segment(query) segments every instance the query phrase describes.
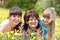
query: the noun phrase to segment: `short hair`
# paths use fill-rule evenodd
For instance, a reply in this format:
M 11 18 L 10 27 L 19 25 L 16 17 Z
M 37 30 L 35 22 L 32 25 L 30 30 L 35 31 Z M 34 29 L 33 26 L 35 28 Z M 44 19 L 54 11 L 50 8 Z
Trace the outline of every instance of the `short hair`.
M 9 14 L 10 16 L 13 15 L 17 15 L 22 16 L 22 10 L 17 6 L 13 6 L 10 10 Z

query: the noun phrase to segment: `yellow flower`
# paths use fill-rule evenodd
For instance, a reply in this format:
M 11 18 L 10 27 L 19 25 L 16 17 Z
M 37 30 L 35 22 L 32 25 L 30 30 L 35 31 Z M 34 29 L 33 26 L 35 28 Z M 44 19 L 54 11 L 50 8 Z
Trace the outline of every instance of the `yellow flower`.
M 33 40 L 37 39 L 35 38 L 37 37 L 33 37 Z
M 5 33 L 8 35 L 11 33 L 7 32 Z
M 11 31 L 11 33 L 14 33 L 14 31 Z
M 15 37 L 12 37 L 12 39 L 15 39 Z
M 14 35 L 17 36 L 22 36 L 22 34 L 15 32 Z
M 8 38 L 12 36 L 10 35 L 8 35 Z
M 31 35 L 34 35 L 34 33 L 31 33 Z
M 0 34 L 0 36 L 3 36 L 4 35 L 1 31 Z

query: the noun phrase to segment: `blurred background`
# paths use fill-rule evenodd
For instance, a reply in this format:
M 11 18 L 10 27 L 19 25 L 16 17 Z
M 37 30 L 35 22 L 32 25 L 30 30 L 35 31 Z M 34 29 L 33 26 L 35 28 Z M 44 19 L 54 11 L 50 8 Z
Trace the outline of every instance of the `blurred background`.
M 42 17 L 42 12 L 43 12 L 45 8 L 50 7 L 54 7 L 55 8 L 57 13 L 56 22 L 56 30 L 55 35 L 58 40 L 60 40 L 60 0 L 0 0 L 0 23 L 8 17 L 10 8 L 13 6 L 17 5 L 18 6 L 22 9 L 23 14 L 24 16 L 24 13 L 25 11 L 30 9 L 34 9 L 38 11 L 40 17 Z M 23 16 L 22 17 L 22 22 L 23 20 Z

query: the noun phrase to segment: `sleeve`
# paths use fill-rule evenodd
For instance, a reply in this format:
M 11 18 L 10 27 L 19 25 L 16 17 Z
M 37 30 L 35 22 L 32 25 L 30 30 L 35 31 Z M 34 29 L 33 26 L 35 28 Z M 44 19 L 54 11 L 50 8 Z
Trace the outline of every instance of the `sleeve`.
M 39 24 L 41 28 L 43 24 L 43 23 L 42 19 L 39 19 Z
M 39 24 L 43 31 L 43 35 L 47 35 L 49 30 L 49 27 L 44 26 L 43 23 L 43 19 L 39 19 Z

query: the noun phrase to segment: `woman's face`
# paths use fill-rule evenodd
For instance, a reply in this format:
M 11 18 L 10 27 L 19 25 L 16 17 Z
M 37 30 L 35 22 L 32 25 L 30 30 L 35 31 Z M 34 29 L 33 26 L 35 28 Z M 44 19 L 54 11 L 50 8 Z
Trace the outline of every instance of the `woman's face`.
M 17 15 L 11 15 L 9 18 L 11 23 L 14 25 L 17 25 L 20 21 L 21 23 L 21 16 Z
M 38 24 L 38 19 L 37 21 L 36 17 L 30 17 L 28 21 L 27 20 L 27 25 L 28 23 L 29 27 L 33 29 L 34 27 L 35 29 Z

